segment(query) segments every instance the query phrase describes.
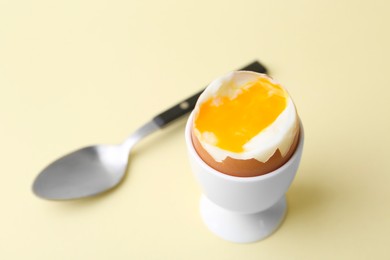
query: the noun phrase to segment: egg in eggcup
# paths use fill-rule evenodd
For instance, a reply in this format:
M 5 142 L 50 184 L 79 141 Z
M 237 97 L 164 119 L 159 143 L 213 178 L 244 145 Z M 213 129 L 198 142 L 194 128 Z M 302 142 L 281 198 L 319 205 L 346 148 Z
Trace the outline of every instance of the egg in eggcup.
M 192 138 L 195 149 L 201 158 L 211 167 L 226 174 L 239 177 L 251 177 L 265 174 L 282 166 L 291 156 L 295 150 L 298 143 L 299 133 L 299 119 L 293 102 L 286 90 L 273 80 L 264 74 L 246 71 L 239 71 L 231 73 L 212 82 L 201 95 L 194 110 Z

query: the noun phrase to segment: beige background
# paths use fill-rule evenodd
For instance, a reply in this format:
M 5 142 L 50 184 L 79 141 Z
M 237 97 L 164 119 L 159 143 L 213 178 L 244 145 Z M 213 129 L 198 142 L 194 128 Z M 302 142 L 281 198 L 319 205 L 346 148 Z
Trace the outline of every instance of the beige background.
M 116 1 L 28 1 L 0 0 L 0 180 L 0 259 L 390 259 L 390 219 L 389 112 L 390 82 L 389 78 L 390 58 L 390 2 L 385 0 L 345 1 Z M 118 189 L 96 198 L 61 203 L 40 200 L 31 193 L 31 184 L 37 174 L 45 165 L 68 151 L 90 144 L 120 142 L 136 128 L 164 109 L 199 90 L 214 78 L 257 58 L 267 65 L 272 75 L 286 86 L 294 98 L 306 130 L 306 142 L 301 167 L 288 195 L 289 212 L 283 226 L 272 236 L 261 242 L 245 245 L 233 244 L 219 239 L 206 229 L 198 214 L 199 188 L 188 166 L 183 134 L 185 119 L 143 141 L 132 156 L 130 168 L 126 179 Z

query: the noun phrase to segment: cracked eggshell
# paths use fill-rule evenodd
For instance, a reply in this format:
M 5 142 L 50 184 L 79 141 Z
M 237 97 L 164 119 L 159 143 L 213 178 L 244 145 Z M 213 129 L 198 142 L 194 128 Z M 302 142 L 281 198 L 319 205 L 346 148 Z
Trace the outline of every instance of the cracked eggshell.
M 195 149 L 203 161 L 211 167 L 220 172 L 228 175 L 240 177 L 250 177 L 262 175 L 273 171 L 280 167 L 290 159 L 296 149 L 299 139 L 299 119 L 292 101 L 288 94 L 288 100 L 289 106 L 279 116 L 276 125 L 271 124 L 271 127 L 281 128 L 283 135 L 274 136 L 267 134 L 267 138 L 271 138 L 280 139 L 279 144 L 274 146 L 273 150 L 256 149 L 261 146 L 261 143 L 251 143 L 251 149 L 242 154 L 233 154 L 229 151 L 225 151 L 215 147 L 210 148 L 210 144 L 204 142 L 206 140 L 200 140 L 199 130 L 194 129 L 194 122 L 193 122 L 191 131 L 192 141 Z M 212 82 L 200 97 L 194 110 L 194 120 L 196 119 L 196 114 L 200 105 L 211 97 L 218 95 L 233 96 L 237 93 L 237 85 L 243 85 L 247 82 L 255 80 L 259 77 L 269 77 L 263 74 L 251 72 L 233 72 Z M 255 141 L 261 137 L 262 132 L 267 132 L 263 130 L 257 137 L 252 139 Z M 267 140 L 272 144 L 275 140 Z M 235 89 L 230 88 L 235 85 Z M 282 152 L 280 147 L 283 147 Z

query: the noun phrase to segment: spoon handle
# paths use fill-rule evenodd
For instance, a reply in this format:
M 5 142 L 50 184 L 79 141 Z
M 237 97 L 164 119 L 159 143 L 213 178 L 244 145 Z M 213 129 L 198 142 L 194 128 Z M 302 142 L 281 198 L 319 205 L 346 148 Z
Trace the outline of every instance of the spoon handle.
M 200 95 L 203 93 L 204 89 L 179 103 L 163 112 L 153 118 L 153 120 L 161 129 L 171 122 L 190 112 L 194 109 L 196 103 Z M 267 73 L 267 69 L 263 65 L 257 61 L 255 61 L 250 64 L 238 70 L 245 70 L 252 71 L 260 73 Z

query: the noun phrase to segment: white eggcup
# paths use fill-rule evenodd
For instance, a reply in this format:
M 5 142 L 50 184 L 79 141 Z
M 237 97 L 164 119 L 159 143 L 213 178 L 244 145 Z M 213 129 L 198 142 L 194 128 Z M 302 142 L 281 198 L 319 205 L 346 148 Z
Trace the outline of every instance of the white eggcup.
M 185 131 L 185 136 L 191 168 L 201 187 L 203 195 L 200 201 L 200 212 L 203 220 L 207 227 L 216 235 L 228 241 L 240 243 L 248 243 L 263 239 L 270 235 L 279 227 L 283 220 L 286 212 L 286 203 L 285 194 L 292 182 L 297 171 L 300 161 L 302 153 L 304 140 L 304 134 L 302 124 L 300 124 L 300 135 L 297 147 L 291 158 L 283 165 L 279 168 L 271 172 L 264 175 L 252 177 L 238 177 L 227 175 L 216 170 L 207 165 L 198 155 L 193 145 L 191 134 L 193 119 L 193 112 L 188 119 Z

